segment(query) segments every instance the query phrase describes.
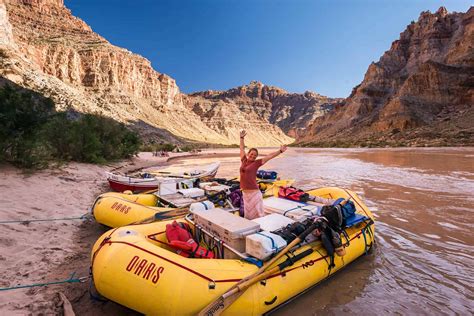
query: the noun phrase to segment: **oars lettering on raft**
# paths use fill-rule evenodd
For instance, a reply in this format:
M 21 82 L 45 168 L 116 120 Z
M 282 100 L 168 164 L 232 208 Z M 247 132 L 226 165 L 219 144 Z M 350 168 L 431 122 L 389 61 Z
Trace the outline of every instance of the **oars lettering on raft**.
M 264 265 L 256 272 L 240 281 L 225 293 L 209 304 L 202 310 L 200 311 L 198 315 L 203 316 L 210 316 L 219 315 L 244 293 L 245 289 L 246 289 L 253 284 L 259 281 L 262 274 L 274 263 L 283 256 L 291 249 L 305 239 L 305 237 L 318 227 L 318 223 L 314 222 L 314 223 L 289 244 L 273 258 Z

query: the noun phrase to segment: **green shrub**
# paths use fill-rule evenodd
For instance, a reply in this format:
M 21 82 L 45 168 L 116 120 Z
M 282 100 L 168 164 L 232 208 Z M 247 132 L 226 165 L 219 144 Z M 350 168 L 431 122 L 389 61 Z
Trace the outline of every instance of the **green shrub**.
M 125 125 L 108 118 L 90 114 L 80 115 L 78 119 L 72 119 L 65 113 L 54 113 L 54 102 L 35 93 L 28 92 L 6 85 L 0 89 L 0 161 L 7 161 L 21 167 L 30 168 L 41 168 L 47 166 L 48 161 L 54 160 L 99 163 L 107 161 L 130 157 L 138 152 L 140 144 L 138 134 L 128 129 Z
M 49 156 L 46 145 L 38 137 L 37 133 L 40 128 L 47 120 L 54 108 L 53 102 L 49 99 L 39 98 L 31 93 L 19 91 L 7 85 L 0 89 L 0 161 L 10 161 L 28 167 L 34 167 L 43 163 L 34 160 L 43 158 Z
M 158 144 L 154 146 L 156 151 L 173 151 L 175 149 L 176 145 L 169 143 L 164 143 L 162 144 Z
M 70 160 L 82 162 L 102 163 L 108 160 L 113 160 L 130 157 L 138 152 L 140 143 L 139 139 L 137 134 L 129 130 L 123 125 L 111 119 L 90 114 L 86 114 L 74 121 L 68 119 L 66 113 L 59 113 L 52 118 L 43 128 L 43 134 L 50 143 L 55 157 L 65 160 Z M 58 130 L 63 132 L 58 134 Z

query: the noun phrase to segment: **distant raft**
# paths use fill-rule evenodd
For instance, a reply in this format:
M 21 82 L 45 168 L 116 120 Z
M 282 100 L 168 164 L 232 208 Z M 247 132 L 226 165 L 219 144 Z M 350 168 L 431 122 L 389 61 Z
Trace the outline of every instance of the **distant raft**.
M 129 176 L 106 172 L 107 181 L 108 181 L 111 189 L 118 192 L 122 192 L 128 190 L 135 192 L 141 192 L 149 190 L 157 189 L 160 183 L 167 182 L 179 182 L 185 179 L 199 179 L 204 180 L 212 178 L 216 175 L 221 162 L 216 162 L 211 164 L 199 167 L 198 169 L 191 169 L 183 171 L 167 171 L 163 170 L 159 171 L 151 171 L 144 173 L 137 177 L 133 177 Z
M 91 261 L 93 281 L 98 292 L 105 297 L 120 304 L 147 315 L 195 315 L 238 282 L 258 270 L 256 265 L 242 260 L 232 259 L 202 259 L 185 257 L 178 254 L 167 238 L 167 226 L 172 220 L 147 224 L 128 226 L 108 231 L 98 239 L 93 248 Z M 345 244 L 345 255 L 334 257 L 334 266 L 330 266 L 331 261 L 325 249 L 318 240 L 313 241 L 296 248 L 278 260 L 271 267 L 281 266 L 281 270 L 250 286 L 223 314 L 228 315 L 260 315 L 271 310 L 317 284 L 369 251 L 374 242 L 375 225 L 373 215 L 354 192 L 338 188 L 322 188 L 307 192 L 312 195 L 334 200 L 339 198 L 350 199 L 354 202 L 356 210 L 355 219 L 347 223 L 342 239 Z M 202 227 L 180 218 L 177 222 L 190 224 L 193 235 L 201 231 Z

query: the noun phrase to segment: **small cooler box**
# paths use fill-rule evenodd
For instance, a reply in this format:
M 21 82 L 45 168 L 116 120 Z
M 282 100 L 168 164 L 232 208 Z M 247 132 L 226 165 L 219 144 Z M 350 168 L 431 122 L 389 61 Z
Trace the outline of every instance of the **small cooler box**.
M 193 198 L 202 197 L 205 195 L 205 191 L 199 188 L 190 188 L 188 189 L 182 189 L 178 190 L 178 193 L 182 194 L 184 197 Z
M 288 217 L 284 216 L 283 215 L 274 213 L 275 214 L 271 214 L 251 220 L 259 224 L 262 230 L 272 232 L 280 229 L 287 226 L 288 225 L 294 223 L 295 221 Z
M 265 213 L 275 213 L 283 215 L 292 219 L 296 221 L 302 221 L 309 217 L 316 215 L 320 212 L 322 205 L 316 205 L 303 203 L 282 198 L 274 197 L 270 197 L 263 200 L 263 205 Z
M 231 247 L 240 252 L 245 252 L 245 236 L 256 233 L 260 230 L 260 225 L 250 220 L 238 216 L 221 209 L 214 208 L 207 210 L 201 210 L 193 211 L 194 222 L 205 230 L 213 234 L 218 238 Z M 225 248 L 224 257 L 227 259 L 239 258 L 237 255 Z
M 250 235 L 246 237 L 246 251 L 248 254 L 261 260 L 265 260 L 269 258 L 272 254 L 276 253 L 282 249 L 287 245 L 286 241 L 280 236 L 267 231 L 263 231 L 258 233 Z

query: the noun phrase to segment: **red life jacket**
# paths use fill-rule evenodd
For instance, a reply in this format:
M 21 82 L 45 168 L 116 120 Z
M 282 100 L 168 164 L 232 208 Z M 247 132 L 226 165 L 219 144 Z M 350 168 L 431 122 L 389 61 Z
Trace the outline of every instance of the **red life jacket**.
M 303 202 L 307 202 L 309 198 L 309 194 L 300 189 L 297 189 L 291 186 L 287 187 L 283 186 L 279 188 L 278 196 L 284 198 L 296 201 Z
M 173 221 L 173 224 L 166 224 L 166 236 L 169 242 L 170 246 L 176 249 L 178 254 L 185 257 L 198 258 L 205 258 L 210 259 L 214 258 L 214 253 L 202 247 L 193 239 L 191 234 L 189 225 L 186 223 L 178 223 L 177 221 Z

